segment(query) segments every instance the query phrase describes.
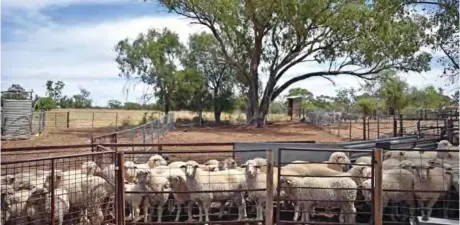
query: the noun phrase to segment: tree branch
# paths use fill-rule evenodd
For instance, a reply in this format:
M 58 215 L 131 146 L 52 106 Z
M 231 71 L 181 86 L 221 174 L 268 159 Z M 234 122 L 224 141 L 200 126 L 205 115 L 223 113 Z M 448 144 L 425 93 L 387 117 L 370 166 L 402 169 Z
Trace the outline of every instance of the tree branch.
M 439 45 L 441 49 L 449 59 L 449 61 L 450 59 L 452 63 L 456 69 L 459 69 L 459 65 L 456 61 L 446 50 L 442 45 Z

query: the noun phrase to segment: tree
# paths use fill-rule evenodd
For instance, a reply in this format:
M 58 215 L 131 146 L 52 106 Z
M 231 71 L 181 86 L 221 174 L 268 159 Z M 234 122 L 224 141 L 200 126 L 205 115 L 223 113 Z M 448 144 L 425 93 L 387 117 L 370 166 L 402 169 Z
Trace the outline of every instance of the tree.
M 55 100 L 51 97 L 43 97 L 38 99 L 35 105 L 35 109 L 38 110 L 48 110 L 57 108 L 57 105 Z
M 65 86 L 65 83 L 61 81 L 58 81 L 54 83 L 54 81 L 48 80 L 46 83 L 47 96 L 53 98 L 55 102 L 60 102 L 60 101 L 62 97 L 62 91 Z
M 423 15 L 428 17 L 433 27 L 438 27 L 429 38 L 429 42 L 435 51 L 440 51 L 445 55 L 436 60 L 444 67 L 442 77 L 446 77 L 451 84 L 458 84 L 459 78 L 459 54 L 458 50 L 459 46 L 459 0 L 433 0 L 429 1 L 421 0 L 405 0 L 401 2 L 406 5 L 412 5 L 423 6 Z M 401 10 L 408 10 L 408 7 L 402 7 Z
M 313 92 L 312 94 L 309 90 L 302 88 L 291 88 L 288 92 L 288 96 L 302 96 L 307 102 L 311 102 L 314 98 Z
M 109 100 L 107 104 L 109 108 L 118 109 L 116 108 L 121 108 L 122 104 L 120 101 L 116 100 Z
M 380 108 L 381 102 L 380 104 L 379 99 L 373 96 L 371 96 L 367 94 L 364 94 L 356 97 L 356 103 L 355 103 L 360 109 L 361 107 L 362 112 L 365 116 L 369 116 L 375 111 Z
M 235 102 L 235 98 L 233 94 L 233 91 L 236 80 L 236 78 L 232 69 L 225 60 L 225 58 L 220 49 L 213 35 L 211 34 L 202 32 L 202 33 L 193 34 L 189 38 L 188 47 L 189 51 L 182 63 L 187 67 L 192 68 L 204 76 L 203 79 L 206 87 L 209 91 L 212 99 L 211 103 L 213 107 L 215 119 L 216 122 L 220 122 L 221 113 L 224 111 L 228 111 L 234 108 Z
M 92 102 L 92 101 L 93 100 L 89 99 L 90 93 L 88 90 L 81 88 L 80 90 L 80 94 L 77 94 L 73 96 L 74 105 L 72 105 L 76 108 L 91 108 Z
M 460 93 L 458 89 L 452 96 L 451 98 L 452 100 L 452 104 L 455 105 L 459 105 L 460 97 Z
M 171 109 L 173 103 L 172 100 L 175 90 L 177 73 L 177 67 L 176 63 L 182 59 L 185 48 L 181 43 L 177 34 L 165 28 L 160 32 L 153 29 L 148 30 L 146 34 L 142 33 L 133 41 L 126 39 L 119 42 L 115 47 L 117 54 L 116 63 L 117 61 L 120 71 L 120 76 L 124 77 L 128 79 L 135 78 L 153 87 L 154 95 L 158 97 L 158 101 L 164 105 L 164 110 L 167 114 Z
M 337 1 L 331 0 L 297 1 L 292 0 L 267 2 L 262 0 L 238 1 L 158 0 L 161 4 L 170 10 L 208 28 L 216 39 L 227 63 L 233 66 L 237 74 L 238 81 L 248 87 L 247 92 L 248 125 L 263 126 L 271 102 L 294 83 L 313 77 L 321 77 L 336 76 L 341 74 L 359 77 L 367 77 L 380 71 L 391 68 L 408 71 L 425 71 L 429 69 L 430 56 L 426 54 L 414 55 L 421 45 L 424 37 L 424 18 L 398 17 L 393 16 L 398 12 L 395 1 L 373 0 L 373 6 L 366 5 L 365 1 Z M 294 66 L 307 61 L 330 64 L 329 70 L 315 71 L 286 78 L 286 72 Z M 259 96 L 260 82 L 259 70 L 268 75 L 267 83 L 264 84 L 263 93 Z
M 341 108 L 345 110 L 345 112 L 350 112 L 351 107 L 354 103 L 355 95 L 355 90 L 352 88 L 345 88 L 337 90 L 336 95 L 335 99 L 334 97 L 334 102 Z
M 379 90 L 379 94 L 385 105 L 389 110 L 391 115 L 394 115 L 396 110 L 400 113 L 402 109 L 408 105 L 407 92 L 408 84 L 402 80 L 397 76 L 395 71 L 390 70 L 386 70 L 381 72 L 380 86 Z
M 141 109 L 141 104 L 133 102 L 125 102 L 124 104 L 124 108 L 127 110 L 137 110 Z
M 21 85 L 17 84 L 12 84 L 7 90 L 7 92 L 2 93 L 2 99 L 9 99 L 24 100 L 29 98 L 29 94 Z

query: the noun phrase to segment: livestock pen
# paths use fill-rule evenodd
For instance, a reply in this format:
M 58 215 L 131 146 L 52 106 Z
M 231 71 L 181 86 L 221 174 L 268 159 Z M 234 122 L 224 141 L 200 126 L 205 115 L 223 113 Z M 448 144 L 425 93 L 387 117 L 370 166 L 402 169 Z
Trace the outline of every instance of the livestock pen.
M 139 147 L 148 147 L 147 151 L 135 151 L 129 144 L 121 144 L 109 143 L 72 146 L 42 146 L 37 148 L 37 152 L 50 150 L 79 148 L 94 152 L 21 160 L 14 158 L 2 160 L 2 219 L 12 219 L 11 214 L 27 221 L 44 221 L 44 224 L 73 224 L 84 221 L 94 224 L 99 222 L 119 224 L 157 224 L 160 217 L 162 224 L 233 224 L 250 223 L 279 224 L 306 223 L 293 220 L 296 213 L 299 220 L 307 218 L 314 224 L 333 224 L 377 224 L 408 223 L 407 218 L 400 218 L 405 209 L 403 204 L 396 208 L 391 204 L 384 208 L 385 191 L 382 174 L 383 156 L 386 152 L 381 145 L 364 149 L 352 148 L 349 143 L 348 150 L 341 145 L 320 145 L 300 143 L 257 143 L 264 148 L 257 148 L 249 143 L 245 143 L 246 147 L 240 150 L 242 143 L 155 144 L 130 144 Z M 289 167 L 299 168 L 307 168 L 313 164 L 317 167 L 332 168 L 336 165 L 343 165 L 349 173 L 339 172 L 340 180 L 354 179 L 360 182 L 369 179 L 371 184 L 369 189 L 349 182 L 344 186 L 314 186 L 309 180 L 331 180 L 329 174 L 311 174 L 309 168 L 300 174 L 294 174 Z M 205 188 L 183 191 L 173 189 L 173 182 L 184 177 L 185 181 L 195 173 L 195 165 L 203 176 L 201 181 L 206 183 Z M 168 180 L 164 185 L 132 188 L 136 184 L 125 184 L 127 175 L 134 175 L 139 182 L 144 178 L 162 176 Z M 198 205 L 193 204 L 191 212 L 193 221 L 188 221 L 187 204 L 181 206 L 183 213 L 177 213 L 179 207 L 176 195 L 185 194 L 194 196 Z M 222 162 L 230 158 L 236 162 L 233 174 L 220 171 L 212 172 L 208 171 L 213 166 L 212 160 Z M 236 181 L 238 176 L 260 176 L 260 185 L 229 185 L 229 177 Z M 156 155 L 161 155 L 168 160 L 168 164 L 181 162 L 186 163 L 177 168 L 157 166 L 149 167 L 151 158 Z M 437 201 L 442 207 L 447 208 L 447 217 L 458 219 L 458 208 L 450 207 L 441 201 Z M 245 211 L 242 218 L 237 217 L 242 212 L 235 208 L 242 202 L 229 200 L 238 200 L 237 193 L 244 193 Z M 356 155 L 364 155 L 372 157 L 369 164 L 354 164 Z M 336 194 L 335 198 L 327 199 L 310 193 L 323 193 L 332 188 Z M 344 152 L 347 158 L 334 162 L 329 159 L 333 152 Z M 196 214 L 200 214 L 200 206 L 205 214 L 208 209 L 210 221 L 197 221 Z M 142 154 L 147 161 L 134 162 L 134 167 L 127 166 L 127 162 Z M 343 199 L 336 193 L 356 193 L 356 199 Z M 23 149 L 3 148 L 2 152 L 7 154 L 20 153 Z M 351 163 L 355 169 L 360 167 L 360 176 L 354 176 L 348 169 Z M 132 204 L 137 193 L 139 206 L 133 211 Z M 267 164 L 258 165 L 256 158 L 263 158 Z M 444 215 L 434 211 L 432 216 L 442 218 Z M 147 165 L 149 172 L 143 174 L 142 165 Z M 227 185 L 219 186 L 220 179 L 226 180 Z M 299 180 L 305 185 L 290 186 Z M 94 162 L 98 167 L 89 167 L 87 162 Z M 162 168 L 166 170 L 158 174 L 153 172 Z M 25 224 L 18 220 L 13 220 L 13 224 Z M 214 178 L 215 173 L 220 173 L 221 179 Z M 257 193 L 262 193 L 263 201 L 257 197 Z M 197 200 L 208 199 L 204 205 Z M 152 210 L 144 205 L 148 204 L 155 206 Z M 310 195 L 302 195 L 304 188 Z M 368 190 L 372 195 L 362 195 Z M 397 215 L 396 220 L 392 220 L 391 215 Z M 354 212 L 356 219 L 356 223 L 351 216 Z M 189 164 L 191 159 L 197 164 Z M 302 197 L 296 198 L 300 192 Z M 77 201 L 82 199 L 89 201 Z

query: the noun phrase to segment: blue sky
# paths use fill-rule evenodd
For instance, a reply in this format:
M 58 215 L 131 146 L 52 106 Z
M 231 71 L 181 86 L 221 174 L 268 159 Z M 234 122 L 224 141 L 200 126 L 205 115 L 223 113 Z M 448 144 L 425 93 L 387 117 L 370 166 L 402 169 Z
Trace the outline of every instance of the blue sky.
M 143 32 L 150 28 L 159 28 L 167 27 L 178 33 L 182 41 L 186 41 L 189 34 L 207 30 L 203 27 L 189 24 L 188 20 L 169 14 L 152 2 L 145 3 L 141 0 L 3 0 L 1 7 L 2 11 L 1 18 L 1 87 L 4 91 L 12 84 L 20 84 L 27 89 L 32 89 L 41 96 L 45 94 L 45 80 L 60 80 L 66 83 L 64 94 L 71 95 L 78 93 L 80 86 L 90 91 L 92 97 L 97 105 L 105 105 L 109 99 L 117 99 L 123 101 L 140 101 L 142 96 L 149 88 L 141 84 L 134 85 L 127 83 L 125 79 L 118 77 L 118 70 L 114 59 L 116 55 L 112 48 L 118 41 L 126 37 L 135 37 L 138 33 Z M 307 79 L 292 86 L 310 89 L 315 95 L 333 95 L 336 89 L 346 87 L 358 87 L 360 81 L 355 78 L 346 76 L 341 76 L 333 79 L 338 85 L 334 87 L 329 81 L 322 78 Z M 437 77 L 442 71 L 437 64 L 433 64 L 432 71 L 421 74 L 403 74 L 411 85 L 421 87 L 431 84 L 437 87 L 444 87 L 445 81 Z M 307 71 L 323 70 L 326 66 L 311 64 L 305 64 L 294 67 L 288 72 L 287 77 Z

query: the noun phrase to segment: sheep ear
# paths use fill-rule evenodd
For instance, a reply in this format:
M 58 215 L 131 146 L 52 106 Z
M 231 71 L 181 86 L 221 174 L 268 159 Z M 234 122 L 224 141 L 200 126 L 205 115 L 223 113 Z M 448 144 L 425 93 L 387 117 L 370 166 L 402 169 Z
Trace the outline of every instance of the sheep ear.
M 248 166 L 245 164 L 240 165 L 241 168 L 246 168 Z
M 186 167 L 186 165 L 184 165 L 180 166 L 181 169 L 185 169 Z
M 404 152 L 400 151 L 400 156 L 404 156 L 406 154 Z
M 199 166 L 200 165 L 194 165 L 194 167 L 196 170 Z
M 447 170 L 446 169 L 445 174 L 450 175 L 454 174 L 453 173 L 452 170 Z

